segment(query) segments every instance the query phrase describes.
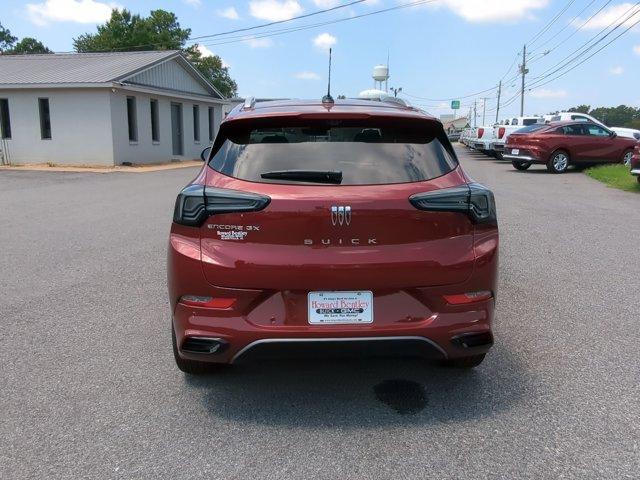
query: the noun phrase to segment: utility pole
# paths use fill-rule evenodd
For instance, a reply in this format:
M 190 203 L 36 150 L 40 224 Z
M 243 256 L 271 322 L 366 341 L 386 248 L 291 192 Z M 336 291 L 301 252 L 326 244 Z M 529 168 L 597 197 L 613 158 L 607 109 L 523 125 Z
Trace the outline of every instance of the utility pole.
M 485 125 L 486 115 L 486 102 L 488 99 L 488 97 L 483 97 L 483 119 L 482 123 L 483 127 Z
M 499 120 L 500 101 L 501 99 L 501 87 L 502 81 L 499 82 L 498 90 L 497 101 L 496 116 L 495 123 L 497 124 Z
M 526 45 L 523 46 L 522 60 L 522 64 L 520 68 L 522 76 L 521 83 L 521 101 L 520 116 L 524 116 L 524 105 L 525 83 L 525 76 L 528 72 L 526 65 Z
M 477 102 L 478 101 L 474 100 L 474 105 L 473 109 L 474 115 L 474 129 L 477 125 Z

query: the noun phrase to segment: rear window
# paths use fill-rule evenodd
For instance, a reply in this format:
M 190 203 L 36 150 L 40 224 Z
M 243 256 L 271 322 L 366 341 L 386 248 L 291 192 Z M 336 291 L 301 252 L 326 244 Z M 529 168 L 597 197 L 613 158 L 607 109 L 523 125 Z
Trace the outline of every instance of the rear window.
M 215 170 L 226 175 L 248 181 L 267 183 L 312 183 L 307 181 L 262 178 L 263 173 L 297 170 L 342 172 L 342 185 L 392 184 L 424 181 L 441 176 L 453 170 L 458 164 L 445 133 L 440 125 L 423 121 L 376 123 L 369 124 L 335 120 L 307 122 L 303 125 L 286 125 L 255 127 L 228 124 L 215 143 L 214 151 L 209 164 Z
M 536 124 L 540 122 L 540 119 L 536 118 L 532 118 L 534 119 L 523 119 L 522 125 L 528 126 Z
M 540 124 L 536 123 L 522 128 L 517 130 L 516 132 L 519 133 L 528 133 L 537 131 L 548 127 L 548 125 L 544 124 Z

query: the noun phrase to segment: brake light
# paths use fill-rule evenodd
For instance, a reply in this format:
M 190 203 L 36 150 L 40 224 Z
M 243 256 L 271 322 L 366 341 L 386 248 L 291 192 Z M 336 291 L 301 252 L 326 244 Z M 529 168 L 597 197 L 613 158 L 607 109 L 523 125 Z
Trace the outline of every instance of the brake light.
M 175 205 L 173 219 L 175 223 L 190 226 L 199 226 L 211 215 L 222 213 L 258 211 L 263 209 L 270 203 L 270 198 L 262 195 L 234 190 L 211 187 L 206 187 L 202 185 L 189 185 L 178 194 Z
M 492 298 L 492 291 L 477 291 L 475 292 L 469 292 L 461 294 L 443 295 L 443 298 L 450 304 L 455 305 L 459 305 L 473 303 L 483 301 Z
M 215 298 L 207 296 L 185 295 L 180 298 L 180 303 L 184 305 L 204 308 L 221 309 L 226 309 L 231 308 L 235 304 L 236 300 L 235 298 Z
M 498 130 L 498 138 L 501 139 L 502 139 L 506 131 L 507 130 L 503 127 L 500 127 Z
M 484 133 L 484 128 L 479 128 L 478 131 L 478 139 L 482 138 L 482 137 Z
M 458 212 L 466 214 L 475 224 L 483 224 L 497 226 L 497 217 L 495 201 L 493 193 L 489 189 L 478 183 L 471 183 L 471 184 L 428 192 L 415 194 L 409 198 L 410 203 L 417 209 L 426 211 L 447 212 Z

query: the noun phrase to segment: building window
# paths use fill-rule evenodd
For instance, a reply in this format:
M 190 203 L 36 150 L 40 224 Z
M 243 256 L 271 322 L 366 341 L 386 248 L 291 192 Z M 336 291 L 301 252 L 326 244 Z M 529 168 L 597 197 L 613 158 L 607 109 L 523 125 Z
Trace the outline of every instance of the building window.
M 38 98 L 38 103 L 40 120 L 41 138 L 44 139 L 52 139 L 51 130 L 50 111 L 48 98 Z
M 199 143 L 200 139 L 200 124 L 199 105 L 193 105 L 193 127 L 194 141 Z
M 11 129 L 9 109 L 8 99 L 0 99 L 0 128 L 1 138 L 6 139 L 11 139 Z
M 136 105 L 136 97 L 127 97 L 127 112 L 128 130 L 129 142 L 137 142 L 138 140 L 137 124 Z
M 209 140 L 211 143 L 214 139 L 214 108 L 209 106 L 208 111 L 208 126 Z
M 158 100 L 152 99 L 150 101 L 151 129 L 152 139 L 153 142 L 159 142 L 160 138 L 159 131 L 159 117 L 158 104 Z

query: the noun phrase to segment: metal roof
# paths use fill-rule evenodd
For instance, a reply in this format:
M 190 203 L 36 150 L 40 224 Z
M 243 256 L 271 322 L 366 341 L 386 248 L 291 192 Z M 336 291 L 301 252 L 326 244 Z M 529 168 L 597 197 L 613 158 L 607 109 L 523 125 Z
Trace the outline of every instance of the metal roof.
M 0 55 L 0 86 L 5 85 L 95 84 L 106 83 L 120 80 L 172 57 L 180 57 L 179 51 L 163 51 L 123 52 L 93 53 L 53 54 L 23 55 Z

